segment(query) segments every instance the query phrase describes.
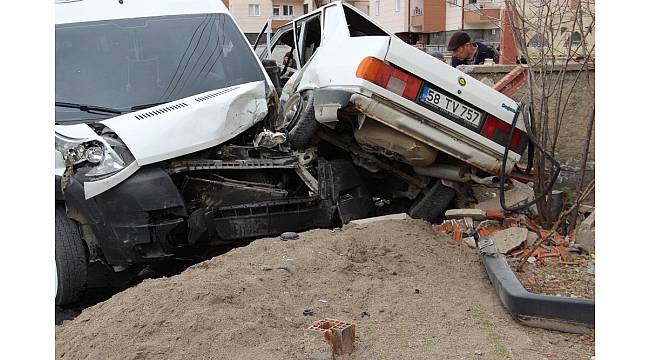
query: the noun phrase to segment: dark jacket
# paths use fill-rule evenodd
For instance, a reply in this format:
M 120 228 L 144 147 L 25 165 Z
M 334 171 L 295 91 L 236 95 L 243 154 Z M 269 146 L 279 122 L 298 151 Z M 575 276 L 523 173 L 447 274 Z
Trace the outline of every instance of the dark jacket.
M 486 58 L 492 58 L 496 64 L 499 60 L 499 53 L 492 48 L 492 47 L 479 42 L 475 42 L 474 45 L 477 46 L 477 50 L 473 59 L 465 60 L 460 60 L 456 58 L 452 58 L 451 66 L 456 67 L 459 65 L 474 65 L 483 64 Z

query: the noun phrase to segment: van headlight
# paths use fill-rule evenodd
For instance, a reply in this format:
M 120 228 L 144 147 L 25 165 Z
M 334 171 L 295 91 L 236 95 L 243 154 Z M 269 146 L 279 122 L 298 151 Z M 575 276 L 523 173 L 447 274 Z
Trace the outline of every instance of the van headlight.
M 62 155 L 66 163 L 66 167 L 74 169 L 79 166 L 86 165 L 91 167 L 85 176 L 91 178 L 99 179 L 120 171 L 130 164 L 134 159 L 127 147 L 117 138 L 109 135 L 99 136 L 92 139 L 77 139 L 69 138 L 55 132 L 55 147 Z

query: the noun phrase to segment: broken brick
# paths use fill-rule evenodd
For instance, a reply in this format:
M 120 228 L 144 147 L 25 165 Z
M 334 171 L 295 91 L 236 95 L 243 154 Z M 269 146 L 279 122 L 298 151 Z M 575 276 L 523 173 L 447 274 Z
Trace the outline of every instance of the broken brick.
M 323 319 L 314 322 L 307 330 L 317 333 L 322 333 L 326 343 L 331 347 L 333 355 L 339 355 L 350 354 L 353 349 L 355 338 L 355 324 L 333 319 Z
M 461 241 L 463 237 L 463 231 L 458 227 L 456 227 L 453 232 L 452 238 L 454 242 L 460 244 Z
M 506 217 L 505 216 L 502 212 L 494 210 L 486 210 L 485 212 L 485 216 L 487 219 L 498 220 L 502 220 Z
M 498 226 L 488 226 L 480 229 L 479 228 L 478 234 L 479 232 L 479 236 L 484 237 L 489 235 L 497 231 L 501 230 L 502 229 Z
M 519 223 L 517 219 L 516 218 L 512 218 L 508 217 L 510 218 L 505 218 L 503 221 L 503 225 L 505 228 L 518 227 L 519 225 Z
M 446 221 L 439 225 L 436 225 L 435 230 L 435 231 L 439 232 L 448 233 L 454 230 L 451 223 Z
M 556 247 L 560 255 L 563 262 L 567 262 L 569 261 L 568 254 L 566 247 L 562 245 Z

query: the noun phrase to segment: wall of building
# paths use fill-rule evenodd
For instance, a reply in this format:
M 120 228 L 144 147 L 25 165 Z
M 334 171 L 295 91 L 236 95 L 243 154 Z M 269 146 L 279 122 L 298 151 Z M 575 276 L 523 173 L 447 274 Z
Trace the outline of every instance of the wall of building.
M 409 11 L 408 10 L 408 0 L 370 0 L 369 5 L 369 16 L 390 31 L 394 33 L 408 32 Z
M 244 33 L 250 36 L 252 34 L 257 34 L 263 27 L 266 23 L 269 17 L 273 16 L 273 5 L 281 6 L 279 19 L 287 20 L 291 18 L 282 15 L 282 5 L 293 5 L 294 18 L 304 14 L 303 7 L 304 0 L 229 0 L 229 10 Z M 260 4 L 260 16 L 249 16 L 249 4 Z

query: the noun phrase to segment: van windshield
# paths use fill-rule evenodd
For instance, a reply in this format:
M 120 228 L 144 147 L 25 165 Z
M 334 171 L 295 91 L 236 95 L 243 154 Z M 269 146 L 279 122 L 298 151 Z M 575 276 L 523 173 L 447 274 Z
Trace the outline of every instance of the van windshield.
M 265 79 L 253 52 L 231 18 L 223 14 L 195 14 L 128 19 L 110 20 L 93 22 L 57 25 L 55 33 L 56 50 L 55 91 L 56 101 L 104 107 L 128 111 L 134 106 L 171 101 L 212 90 Z M 87 117 L 77 109 L 56 107 L 56 121 L 71 120 Z

